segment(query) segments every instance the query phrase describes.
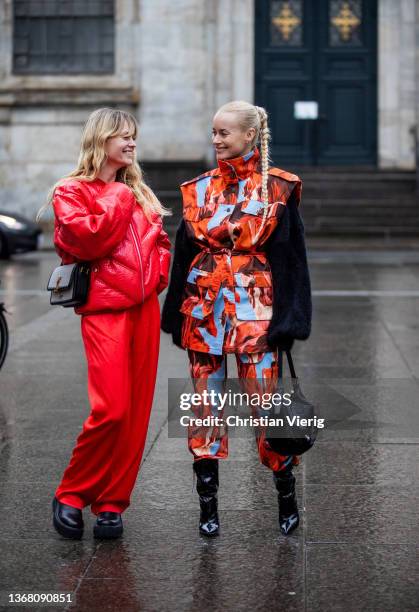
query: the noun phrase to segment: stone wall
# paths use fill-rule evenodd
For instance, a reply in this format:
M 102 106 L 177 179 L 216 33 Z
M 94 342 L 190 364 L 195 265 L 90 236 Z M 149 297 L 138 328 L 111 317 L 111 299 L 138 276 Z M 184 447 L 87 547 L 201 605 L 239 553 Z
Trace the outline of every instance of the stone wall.
M 378 139 L 379 166 L 383 168 L 398 168 L 413 169 L 415 165 L 415 155 L 413 143 L 412 129 L 418 121 L 418 66 L 417 33 L 419 13 L 417 0 L 379 0 L 378 39 Z
M 417 150 L 416 153 L 416 173 L 419 178 L 419 0 L 416 0 L 416 12 L 415 35 L 414 43 L 415 45 L 415 60 L 416 64 L 415 77 L 415 97 L 416 119 Z
M 140 75 L 141 102 L 140 106 L 141 138 L 140 145 L 144 159 L 186 160 L 212 158 L 212 148 L 210 143 L 211 121 L 214 112 L 221 104 L 238 97 L 253 101 L 253 0 L 220 0 L 212 2 L 203 2 L 199 0 L 179 0 L 175 3 L 165 0 L 142 2 L 141 22 Z
M 0 2 L 0 207 L 21 211 L 31 217 L 43 202 L 51 184 L 73 167 L 77 158 L 81 127 L 88 114 L 99 106 L 113 104 L 134 112 L 140 120 L 139 156 L 145 160 L 212 160 L 211 121 L 214 111 L 226 101 L 239 98 L 253 101 L 254 0 L 176 0 L 116 0 L 116 73 L 109 76 L 17 76 L 11 74 L 12 30 L 12 0 Z M 415 163 L 411 127 L 419 121 L 419 96 L 417 90 L 419 79 L 419 0 L 379 0 L 378 75 L 379 167 L 414 168 Z
M 123 1 L 116 2 L 116 70 L 114 75 L 104 76 L 58 76 L 47 75 L 25 76 L 11 74 L 12 56 L 12 0 L 4 0 L 0 6 L 0 208 L 17 210 L 33 218 L 44 201 L 50 187 L 55 181 L 73 168 L 77 160 L 81 128 L 88 114 L 96 107 L 114 104 L 135 112 L 139 103 L 138 64 L 139 16 L 135 9 L 139 2 Z

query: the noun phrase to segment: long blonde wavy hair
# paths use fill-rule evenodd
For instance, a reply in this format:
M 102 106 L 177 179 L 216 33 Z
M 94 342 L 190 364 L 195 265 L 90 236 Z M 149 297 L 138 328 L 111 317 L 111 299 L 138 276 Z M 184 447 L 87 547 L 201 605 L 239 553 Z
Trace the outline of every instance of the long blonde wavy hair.
M 91 113 L 86 122 L 83 130 L 77 167 L 67 175 L 54 184 L 48 195 L 47 201 L 37 213 L 37 221 L 52 202 L 55 189 L 67 179 L 74 178 L 85 181 L 93 181 L 97 178 L 107 159 L 105 144 L 108 139 L 121 133 L 126 123 L 135 139 L 139 130 L 137 122 L 133 115 L 125 111 L 105 107 L 97 109 Z M 146 216 L 150 220 L 153 212 L 163 216 L 173 214 L 162 205 L 150 187 L 144 182 L 142 171 L 136 159 L 132 164 L 117 171 L 115 180 L 126 184 L 133 192 L 138 202 L 142 207 Z
M 261 197 L 264 204 L 264 211 L 263 220 L 257 233 L 253 241 L 255 243 L 263 229 L 269 209 L 268 192 L 268 174 L 270 158 L 269 153 L 269 143 L 271 136 L 268 124 L 268 115 L 266 111 L 263 107 L 256 106 L 244 101 L 239 100 L 227 103 L 220 107 L 216 114 L 227 112 L 235 114 L 240 127 L 244 132 L 254 127 L 255 131 L 255 135 L 251 143 L 252 149 L 260 142 L 261 162 L 262 178 Z

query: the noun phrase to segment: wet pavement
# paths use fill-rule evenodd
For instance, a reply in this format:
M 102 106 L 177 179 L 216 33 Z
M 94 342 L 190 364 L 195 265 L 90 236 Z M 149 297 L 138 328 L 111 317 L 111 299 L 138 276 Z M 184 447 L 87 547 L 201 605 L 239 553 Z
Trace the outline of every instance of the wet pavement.
M 222 534 L 210 542 L 197 534 L 198 500 L 193 488 L 191 460 L 183 440 L 167 438 L 167 379 L 186 376 L 186 356 L 162 333 L 158 380 L 145 456 L 130 506 L 124 514 L 124 538 L 113 542 L 97 542 L 92 537 L 93 515 L 85 508 L 85 535 L 79 543 L 62 539 L 51 526 L 51 500 L 84 420 L 88 414 L 85 363 L 77 316 L 70 310 L 49 307 L 45 286 L 51 269 L 58 261 L 53 253 L 28 254 L 0 264 L 0 300 L 6 303 L 11 334 L 11 348 L 0 374 L 0 508 L 2 528 L 0 538 L 0 610 L 16 608 L 7 604 L 9 592 L 71 593 L 73 602 L 48 607 L 55 610 L 104 611 L 262 610 L 313 611 L 409 611 L 418 610 L 419 438 L 419 255 L 415 250 L 342 252 L 331 248 L 310 250 L 314 305 L 313 333 L 306 343 L 296 343 L 294 354 L 302 384 L 324 380 L 333 404 L 350 416 L 333 431 L 322 436 L 295 471 L 302 521 L 297 531 L 287 539 L 279 534 L 275 491 L 270 472 L 259 464 L 252 438 L 231 438 L 229 459 L 221 463 L 219 503 Z M 45 608 L 31 603 L 31 611 Z

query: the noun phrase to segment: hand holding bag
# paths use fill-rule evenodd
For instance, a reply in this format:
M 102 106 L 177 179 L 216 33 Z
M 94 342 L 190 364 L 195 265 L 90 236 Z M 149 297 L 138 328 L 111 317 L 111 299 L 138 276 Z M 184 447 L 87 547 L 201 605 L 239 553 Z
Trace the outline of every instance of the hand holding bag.
M 64 307 L 77 307 L 82 305 L 87 301 L 91 270 L 89 262 L 81 262 L 58 266 L 53 271 L 48 282 L 47 289 L 51 292 L 50 301 L 50 305 L 60 305 Z
M 313 445 L 316 439 L 318 430 L 314 423 L 315 411 L 315 406 L 307 400 L 302 391 L 294 366 L 290 350 L 286 354 L 292 380 L 292 390 L 291 401 L 289 405 L 281 405 L 279 415 L 269 415 L 276 417 L 278 416 L 283 419 L 283 426 L 268 426 L 265 431 L 265 438 L 272 449 L 282 455 L 300 455 L 308 451 Z M 301 423 L 307 423 L 307 425 L 301 425 Z

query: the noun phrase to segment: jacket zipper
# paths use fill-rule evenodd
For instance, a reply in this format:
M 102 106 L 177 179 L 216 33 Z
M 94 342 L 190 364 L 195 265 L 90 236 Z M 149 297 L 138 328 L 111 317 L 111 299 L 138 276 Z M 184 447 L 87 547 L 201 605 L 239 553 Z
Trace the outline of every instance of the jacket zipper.
M 141 256 L 139 245 L 137 239 L 137 235 L 133 223 L 130 223 L 130 228 L 133 236 L 135 247 L 139 261 L 141 272 L 140 270 L 141 280 L 142 298 L 142 302 L 144 302 L 145 291 L 144 290 L 143 266 Z

